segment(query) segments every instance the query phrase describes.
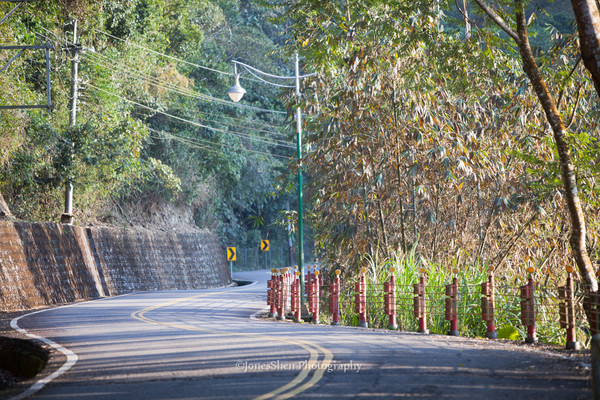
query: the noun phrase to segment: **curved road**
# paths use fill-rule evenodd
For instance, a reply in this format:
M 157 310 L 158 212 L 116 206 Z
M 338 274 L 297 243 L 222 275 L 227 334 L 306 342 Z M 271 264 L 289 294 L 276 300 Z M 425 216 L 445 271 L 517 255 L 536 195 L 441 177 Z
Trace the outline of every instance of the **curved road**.
M 211 290 L 148 292 L 82 303 L 27 316 L 18 321 L 19 326 L 36 335 L 48 338 L 74 352 L 79 359 L 70 370 L 53 381 L 30 398 L 36 399 L 275 399 L 298 398 L 341 399 L 345 398 L 506 399 L 589 399 L 591 395 L 587 374 L 575 368 L 572 362 L 544 354 L 486 341 L 342 327 L 320 326 L 257 319 L 249 317 L 265 308 L 267 272 L 237 274 L 238 278 L 256 280 L 255 285 Z

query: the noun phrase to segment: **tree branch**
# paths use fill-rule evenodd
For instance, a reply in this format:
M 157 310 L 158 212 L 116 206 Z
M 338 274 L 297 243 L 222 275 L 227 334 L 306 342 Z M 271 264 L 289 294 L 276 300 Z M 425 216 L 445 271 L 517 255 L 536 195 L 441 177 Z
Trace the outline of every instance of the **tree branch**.
M 565 129 L 569 130 L 574 122 L 574 120 L 576 115 L 577 109 L 580 103 L 582 85 L 580 85 L 577 92 L 577 96 L 575 105 L 570 119 Z
M 581 55 L 580 55 L 577 60 L 574 66 L 567 77 L 564 79 L 564 83 L 565 82 L 572 77 L 582 59 Z M 563 87 L 560 92 L 558 97 L 557 104 L 557 108 L 560 108 L 560 106 L 564 93 L 564 87 Z
M 518 34 L 503 20 L 501 16 L 482 0 L 474 0 L 477 5 L 506 33 L 517 42 L 518 45 L 520 40 Z

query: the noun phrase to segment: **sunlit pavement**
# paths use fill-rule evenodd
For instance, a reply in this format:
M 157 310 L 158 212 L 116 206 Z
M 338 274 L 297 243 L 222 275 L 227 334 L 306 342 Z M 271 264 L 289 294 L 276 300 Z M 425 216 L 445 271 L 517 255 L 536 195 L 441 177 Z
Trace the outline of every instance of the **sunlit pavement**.
M 355 398 L 510 399 L 590 399 L 588 373 L 569 361 L 537 352 L 526 351 L 490 341 L 344 327 L 320 326 L 249 317 L 265 308 L 267 271 L 235 274 L 237 278 L 257 281 L 255 285 L 209 290 L 155 292 L 141 293 L 83 303 L 30 316 L 19 321 L 19 325 L 31 332 L 49 338 L 76 353 L 79 359 L 73 368 L 49 384 L 31 398 L 37 399 L 232 399 L 323 398 L 332 399 Z

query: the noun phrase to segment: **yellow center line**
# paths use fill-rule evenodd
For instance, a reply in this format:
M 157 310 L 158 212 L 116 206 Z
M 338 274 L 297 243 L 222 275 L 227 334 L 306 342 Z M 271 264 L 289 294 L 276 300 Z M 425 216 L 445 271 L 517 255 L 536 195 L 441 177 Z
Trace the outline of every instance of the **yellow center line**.
M 318 383 L 322 378 L 324 373 L 331 364 L 334 355 L 328 350 L 318 345 L 300 340 L 295 340 L 256 334 L 231 332 L 199 327 L 166 322 L 156 321 L 144 315 L 146 313 L 187 301 L 224 293 L 222 292 L 212 292 L 174 300 L 154 306 L 148 307 L 130 314 L 132 318 L 146 323 L 174 328 L 183 330 L 203 332 L 232 336 L 254 337 L 255 338 L 276 341 L 297 346 L 302 348 L 308 352 L 310 356 L 308 361 L 297 376 L 288 383 L 268 393 L 262 395 L 255 398 L 255 400 L 267 400 L 273 398 L 277 400 L 281 400 L 288 399 L 309 389 Z M 323 360 L 319 365 L 319 352 L 323 353 Z M 312 377 L 306 382 L 302 384 L 311 372 L 313 372 Z

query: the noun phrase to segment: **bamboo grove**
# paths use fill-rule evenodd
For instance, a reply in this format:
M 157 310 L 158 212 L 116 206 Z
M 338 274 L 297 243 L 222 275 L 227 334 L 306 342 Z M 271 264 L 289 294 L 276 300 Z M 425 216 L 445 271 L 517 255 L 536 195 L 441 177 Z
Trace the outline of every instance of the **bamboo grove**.
M 548 122 L 522 66 L 518 50 L 502 33 L 487 26 L 482 17 L 474 16 L 480 27 L 469 32 L 469 38 L 461 22 L 444 15 L 442 7 L 402 6 L 403 2 L 300 2 L 290 7 L 288 14 L 298 18 L 293 46 L 300 49 L 307 63 L 321 73 L 307 88 L 310 94 L 302 100 L 310 111 L 307 126 L 312 153 L 304 162 L 309 172 L 314 209 L 312 219 L 323 258 L 351 274 L 366 264 L 366 259 L 384 260 L 409 254 L 413 247 L 423 263 L 464 269 L 487 268 L 505 280 L 513 280 L 531 266 L 548 280 L 562 280 L 566 266 L 573 264 L 569 243 L 569 225 L 556 150 Z M 598 214 L 597 165 L 598 99 L 586 70 L 580 61 L 577 37 L 547 25 L 542 32 L 548 38 L 546 48 L 536 48 L 536 56 L 565 121 L 588 227 L 589 250 L 593 263 L 598 261 Z

